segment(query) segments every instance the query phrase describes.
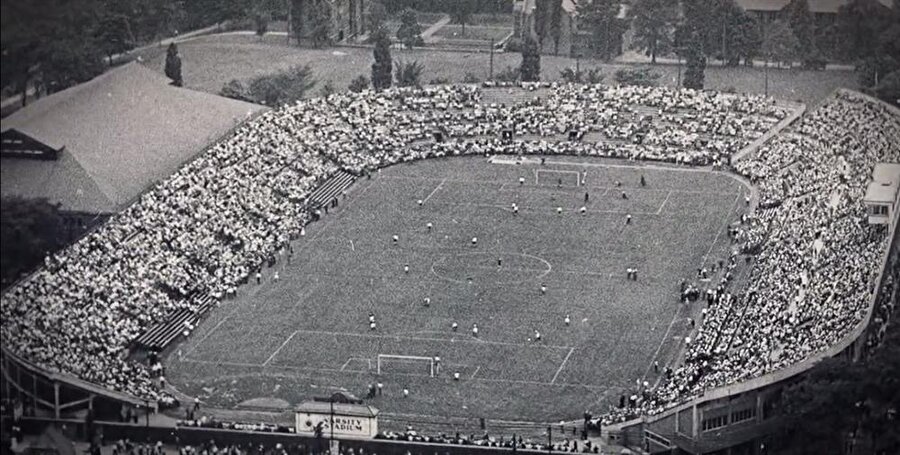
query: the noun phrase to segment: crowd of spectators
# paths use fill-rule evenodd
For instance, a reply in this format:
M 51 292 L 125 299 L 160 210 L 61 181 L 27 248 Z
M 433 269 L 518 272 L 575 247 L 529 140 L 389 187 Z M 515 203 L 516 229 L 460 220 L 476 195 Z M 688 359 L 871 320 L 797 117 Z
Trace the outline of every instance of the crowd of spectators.
M 46 369 L 62 372 L 146 399 L 160 399 L 159 386 L 146 365 L 125 360 L 131 341 L 178 309 L 195 309 L 191 296 L 201 292 L 220 299 L 231 294 L 264 266 L 290 250 L 289 243 L 313 217 L 307 198 L 316 187 L 341 169 L 360 176 L 392 164 L 431 157 L 462 155 L 527 154 L 571 154 L 653 160 L 696 165 L 726 165 L 733 154 L 770 129 L 789 112 L 768 98 L 666 88 L 546 85 L 547 95 L 511 105 L 481 102 L 485 90 L 469 85 L 337 94 L 298 102 L 256 117 L 141 196 L 139 200 L 70 247 L 45 259 L 44 266 L 5 293 L 0 303 L 3 343 L 18 355 Z M 735 170 L 756 182 L 762 200 L 777 201 L 769 216 L 748 219 L 734 238 L 754 239 L 760 250 L 748 289 L 738 296 L 719 291 L 681 367 L 637 405 L 650 411 L 706 389 L 764 374 L 800 360 L 840 339 L 859 322 L 866 308 L 869 279 L 885 243 L 884 233 L 864 226 L 861 199 L 867 177 L 875 161 L 899 161 L 900 120 L 879 104 L 844 94 L 804 117 L 792 133 L 780 136 L 751 159 L 738 162 Z M 568 139 L 573 130 L 584 140 Z
M 710 389 L 755 378 L 799 362 L 836 344 L 860 325 L 869 310 L 877 274 L 889 240 L 886 228 L 868 225 L 864 196 L 873 168 L 877 162 L 900 162 L 900 117 L 884 105 L 852 92 L 839 92 L 832 99 L 806 115 L 788 131 L 760 149 L 754 156 L 734 163 L 735 171 L 750 178 L 759 190 L 761 199 L 770 205 L 743 219 L 734 236 L 740 243 L 738 251 L 756 250 L 747 286 L 736 295 L 725 292 L 704 308 L 704 318 L 695 337 L 687 346 L 684 361 L 658 388 L 648 391 L 608 416 L 607 423 L 644 412 L 658 412 L 672 404 L 695 396 Z M 876 306 L 875 318 L 884 318 L 882 305 Z

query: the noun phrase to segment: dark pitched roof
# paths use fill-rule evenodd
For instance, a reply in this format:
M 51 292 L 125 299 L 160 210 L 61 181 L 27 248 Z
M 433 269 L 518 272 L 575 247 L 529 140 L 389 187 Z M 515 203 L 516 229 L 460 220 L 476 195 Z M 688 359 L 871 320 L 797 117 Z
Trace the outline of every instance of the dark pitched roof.
M 265 107 L 171 86 L 166 78 L 139 64 L 133 63 L 109 71 L 90 81 L 38 100 L 2 120 L 2 130 L 15 129 L 43 143 L 65 148 L 57 161 L 43 161 L 3 157 L 2 162 L 2 196 L 15 195 L 30 198 L 45 198 L 62 203 L 65 210 L 110 213 L 117 211 L 156 181 L 165 177 L 233 127 Z

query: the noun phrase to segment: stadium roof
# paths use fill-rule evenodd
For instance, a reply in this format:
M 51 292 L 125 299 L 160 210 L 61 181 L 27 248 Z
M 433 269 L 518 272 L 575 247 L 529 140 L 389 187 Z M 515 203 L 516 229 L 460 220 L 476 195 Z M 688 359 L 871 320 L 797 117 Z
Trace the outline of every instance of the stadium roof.
M 864 200 L 867 202 L 882 203 L 890 203 L 895 201 L 900 187 L 900 164 L 894 163 L 877 163 L 873 171 L 872 181 L 868 186 Z
M 232 128 L 265 107 L 168 85 L 168 79 L 137 63 L 132 63 L 111 70 L 90 81 L 40 99 L 0 121 L 2 131 L 15 130 L 39 142 L 62 150 L 57 161 L 2 156 L 2 197 L 17 196 L 28 198 L 45 198 L 62 205 L 63 210 L 93 213 L 112 213 L 121 209 L 152 184 L 168 175 Z
M 737 0 L 737 2 L 744 10 L 751 11 L 780 11 L 790 3 L 790 0 Z M 811 13 L 837 13 L 840 7 L 851 2 L 848 0 L 808 0 Z M 876 0 L 886 7 L 892 7 L 892 0 Z

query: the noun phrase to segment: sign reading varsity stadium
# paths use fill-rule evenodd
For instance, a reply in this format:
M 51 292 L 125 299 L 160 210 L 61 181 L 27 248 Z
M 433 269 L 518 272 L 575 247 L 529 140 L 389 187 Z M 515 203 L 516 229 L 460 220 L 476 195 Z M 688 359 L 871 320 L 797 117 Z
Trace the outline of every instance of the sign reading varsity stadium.
M 317 426 L 321 425 L 323 436 L 328 437 L 333 432 L 335 436 L 347 437 L 370 438 L 375 436 L 378 431 L 377 416 L 379 412 L 375 407 L 359 404 L 334 403 L 332 412 L 332 403 L 313 401 L 301 404 L 296 411 L 296 433 L 313 435 Z

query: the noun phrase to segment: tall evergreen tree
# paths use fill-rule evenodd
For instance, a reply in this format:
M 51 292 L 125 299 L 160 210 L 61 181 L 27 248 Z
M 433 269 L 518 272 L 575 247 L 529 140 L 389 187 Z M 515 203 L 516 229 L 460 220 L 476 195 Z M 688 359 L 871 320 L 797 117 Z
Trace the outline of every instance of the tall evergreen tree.
M 780 20 L 776 20 L 765 26 L 762 44 L 762 52 L 768 59 L 779 63 L 792 62 L 797 56 L 798 50 L 800 46 L 798 38 L 794 34 L 787 22 Z
M 466 26 L 471 20 L 471 16 L 475 9 L 475 0 L 454 0 L 452 4 L 451 15 L 455 23 L 460 24 L 462 29 L 461 32 L 462 36 L 465 36 L 466 30 Z
M 392 62 L 390 50 L 390 46 L 391 42 L 387 32 L 383 27 L 375 30 L 373 38 L 375 44 L 374 51 L 374 62 L 372 65 L 372 85 L 375 90 L 381 90 L 390 88 L 392 81 Z
M 674 26 L 679 14 L 678 4 L 669 0 L 635 0 L 629 14 L 634 30 L 634 48 L 644 51 L 651 58 L 651 62 L 655 64 L 658 55 L 667 53 L 671 48 L 673 41 Z
M 554 41 L 554 55 L 559 54 L 559 48 L 562 31 L 562 17 L 563 15 L 562 0 L 550 0 L 550 9 L 549 7 L 550 14 L 549 33 Z
M 805 62 L 819 58 L 815 38 L 815 27 L 814 18 L 809 8 L 808 0 L 791 0 L 785 10 L 788 22 L 793 33 L 796 37 L 799 45 L 797 50 L 801 59 Z
M 322 1 L 316 4 L 313 8 L 312 23 L 313 23 L 311 36 L 314 47 L 330 44 L 332 39 L 332 7 L 330 3 Z
M 682 84 L 685 88 L 698 89 L 703 89 L 705 81 L 705 73 L 707 56 L 705 46 L 710 30 L 709 23 L 711 11 L 708 0 L 684 0 L 683 5 L 685 18 L 683 23 L 678 30 L 679 52 L 686 59 L 686 68 Z
M 609 60 L 617 54 L 625 28 L 617 18 L 621 5 L 619 0 L 594 0 L 590 2 L 579 2 L 577 9 L 579 20 L 591 34 L 591 46 L 596 55 L 605 60 Z
M 173 85 L 180 87 L 183 85 L 182 72 L 182 64 L 181 59 L 178 53 L 177 45 L 173 42 L 169 46 L 167 50 L 164 71 L 166 76 L 172 80 Z
M 417 21 L 416 12 L 408 7 L 400 15 L 401 24 L 397 31 L 397 39 L 408 48 L 424 45 L 424 42 L 421 36 L 421 27 Z
M 520 76 L 522 81 L 535 82 L 540 80 L 540 61 L 541 57 L 537 42 L 530 35 L 525 41 L 522 52 L 522 60 L 520 68 Z

